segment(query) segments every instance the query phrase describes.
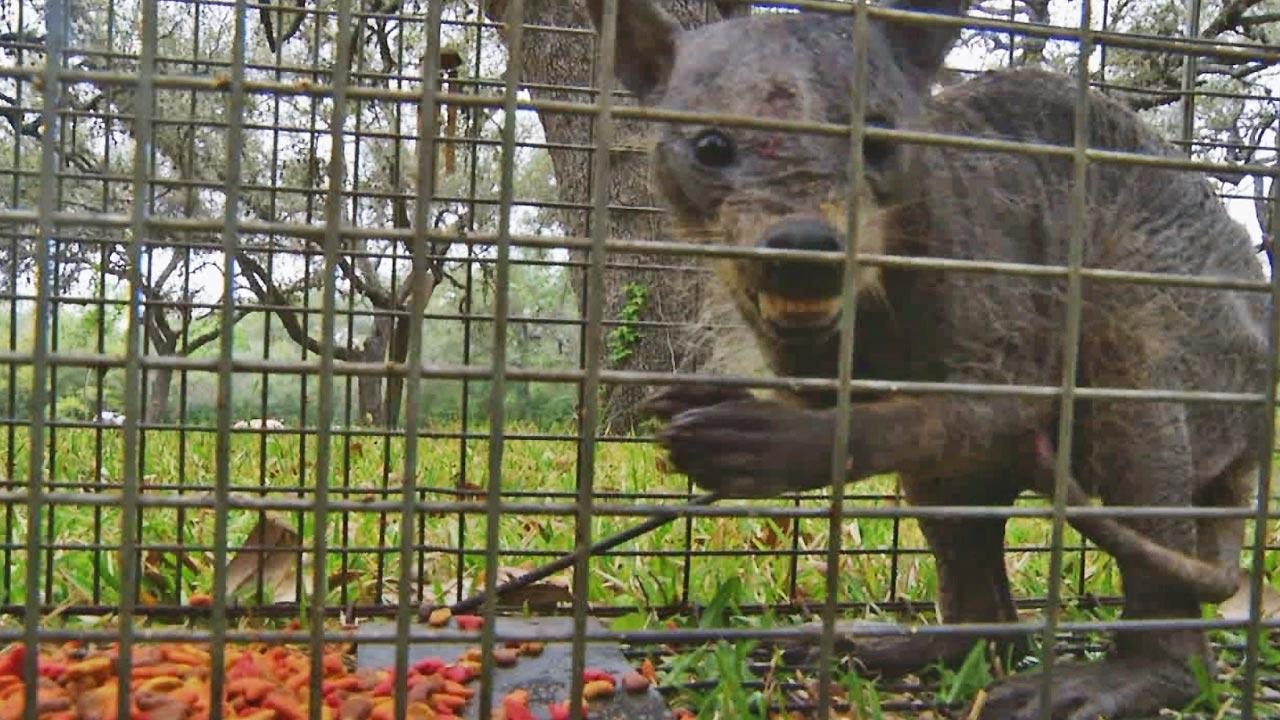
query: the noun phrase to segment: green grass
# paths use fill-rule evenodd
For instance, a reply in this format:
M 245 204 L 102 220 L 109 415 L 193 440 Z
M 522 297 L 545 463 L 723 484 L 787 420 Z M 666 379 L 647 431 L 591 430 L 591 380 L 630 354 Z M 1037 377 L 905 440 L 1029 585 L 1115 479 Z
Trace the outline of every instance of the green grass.
M 825 554 L 830 527 L 821 518 L 787 522 L 764 518 L 703 518 L 672 522 L 620 548 L 631 555 L 592 559 L 587 600 L 595 606 L 642 608 L 619 622 L 630 628 L 658 628 L 669 622 L 707 627 L 788 624 L 807 618 L 736 612 L 741 606 L 812 603 L 816 611 L 825 597 Z M 120 505 L 77 505 L 67 493 L 119 493 L 122 474 L 122 430 L 62 429 L 53 433 L 48 476 L 53 497 L 41 514 L 41 543 L 59 548 L 43 552 L 50 605 L 116 605 L 119 595 Z M 871 605 L 859 618 L 933 623 L 934 565 L 927 553 L 899 553 L 896 576 L 891 573 L 891 556 L 896 548 L 919 551 L 926 547 L 916 522 L 853 517 L 842 528 L 841 544 L 860 553 L 841 557 L 839 599 Z M 144 602 L 173 603 L 212 588 L 216 509 L 208 506 L 184 509 L 145 507 L 139 513 Z M 394 602 L 401 526 L 398 511 L 358 510 L 330 511 L 327 534 L 329 590 L 324 602 L 337 606 Z M 229 464 L 232 495 L 249 498 L 312 498 L 316 481 L 316 437 L 238 432 L 231 438 Z M 747 717 L 775 690 L 773 677 L 757 678 L 746 665 L 751 647 L 721 644 L 667 659 L 669 679 L 721 678 L 722 690 L 679 698 L 708 717 Z M 144 495 L 201 497 L 209 502 L 217 471 L 214 433 L 146 431 L 142 450 Z M 333 438 L 328 498 L 333 501 L 399 501 L 406 442 L 369 435 Z M 510 500 L 527 503 L 572 503 L 577 455 L 575 442 L 507 439 L 503 455 L 503 493 L 530 493 Z M 419 442 L 416 480 L 426 501 L 451 501 L 461 478 L 473 489 L 488 487 L 489 444 L 486 440 L 424 439 Z M 646 443 L 600 443 L 596 456 L 595 491 L 628 494 L 687 492 L 686 479 L 657 471 L 657 451 Z M 566 552 L 573 547 L 573 516 L 529 514 L 501 517 L 497 539 L 502 565 L 530 567 L 546 560 L 530 552 Z M 1050 522 L 1016 518 L 1009 523 L 1007 562 L 1016 597 L 1044 597 L 1048 586 Z M 1079 595 L 1119 596 L 1119 572 L 1110 557 L 1092 550 L 1065 553 L 1062 576 L 1067 620 L 1115 617 L 1113 609 L 1083 610 L 1070 605 Z M 26 596 L 26 508 L 20 503 L 0 508 L 0 540 L 10 548 L 0 552 L 0 601 L 19 604 Z M 482 512 L 418 517 L 422 545 L 455 548 L 461 532 L 467 548 L 484 550 L 486 519 Z M 429 593 L 450 601 L 458 568 L 453 553 L 427 551 L 414 560 Z M 945 700 L 970 697 L 992 671 L 980 652 L 961 668 L 931 679 Z M 0 468 L 20 480 L 27 477 L 28 437 L 19 429 L 12 437 L 0 432 Z M 876 717 L 877 698 L 896 697 L 894 689 L 848 677 L 841 680 L 866 717 Z M 309 577 L 316 522 L 313 514 L 289 511 L 277 516 L 300 535 L 304 577 Z M 257 510 L 231 510 L 226 515 L 233 556 L 262 517 Z M 660 618 L 644 609 L 678 603 L 684 599 L 705 608 L 701 617 Z M 894 598 L 921 601 L 923 611 L 911 617 L 887 616 L 873 606 Z M 638 517 L 594 517 L 593 534 L 598 538 L 633 526 Z M 894 494 L 894 478 L 882 476 L 851 489 L 862 496 Z M 480 579 L 485 560 L 479 552 L 465 559 L 464 592 Z M 791 558 L 758 553 L 790 550 L 794 542 L 813 553 L 796 561 L 793 595 Z M 846 502 L 849 511 L 893 501 L 861 497 Z M 254 582 L 235 598 L 242 603 L 260 602 Z M 95 620 L 63 615 L 47 623 L 71 626 Z M 692 551 L 687 599 L 682 588 L 687 550 Z M 1277 558 L 1267 558 L 1271 581 L 1277 580 Z M 1199 708 L 1217 707 L 1218 697 L 1201 698 Z M 1079 537 L 1068 529 L 1067 545 L 1079 546 Z M 1219 639 L 1241 639 L 1242 633 L 1221 633 Z M 821 508 L 821 501 L 806 500 L 799 506 Z M 1208 696 L 1222 689 L 1206 680 Z M 21 619 L 10 615 L 1 621 L 13 625 Z M 517 425 L 509 432 L 535 432 Z

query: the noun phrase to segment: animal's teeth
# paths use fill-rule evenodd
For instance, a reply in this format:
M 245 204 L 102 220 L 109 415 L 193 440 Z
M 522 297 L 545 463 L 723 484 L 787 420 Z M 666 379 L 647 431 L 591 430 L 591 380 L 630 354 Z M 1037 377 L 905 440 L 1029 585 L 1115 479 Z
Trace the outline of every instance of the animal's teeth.
M 759 300 L 761 311 L 767 316 L 802 314 L 817 314 L 828 315 L 834 313 L 837 308 L 838 300 L 829 298 L 807 299 L 796 299 L 767 294 L 761 294 Z

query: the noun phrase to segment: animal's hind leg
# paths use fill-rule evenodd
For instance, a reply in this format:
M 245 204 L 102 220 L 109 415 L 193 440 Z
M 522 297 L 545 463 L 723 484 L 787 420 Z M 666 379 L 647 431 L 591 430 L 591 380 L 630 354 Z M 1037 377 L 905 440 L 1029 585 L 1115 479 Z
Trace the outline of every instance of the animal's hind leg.
M 920 518 L 919 523 L 937 563 L 939 610 L 943 621 L 949 623 L 974 623 L 1015 622 L 1016 616 L 1003 558 L 1004 552 L 1005 519 L 938 519 Z M 837 641 L 837 652 L 868 672 L 891 676 L 918 671 L 935 662 L 956 666 L 980 638 L 968 635 L 857 636 L 856 625 L 839 628 L 842 634 Z M 907 499 L 914 505 L 1007 505 L 1016 497 L 1017 491 L 1008 479 L 984 478 L 925 480 L 903 478 Z M 1007 637 L 1000 638 L 1011 647 L 1025 644 Z
M 1226 567 L 1239 567 L 1246 522 L 1245 518 L 1206 518 L 1197 520 L 1198 553 L 1201 559 Z M 1197 505 L 1211 507 L 1248 507 L 1255 499 L 1253 478 L 1257 470 L 1256 465 L 1246 461 L 1225 471 L 1208 484 L 1207 488 L 1197 500 Z
M 1106 504 L 1114 506 L 1189 507 L 1193 502 L 1195 483 L 1185 411 L 1180 405 L 1133 402 L 1094 405 L 1087 428 L 1093 450 L 1085 468 Z M 1098 663 L 1054 668 L 1052 717 L 1073 720 L 1093 720 L 1099 716 L 1118 718 L 1151 715 L 1162 709 L 1180 707 L 1198 692 L 1190 664 L 1195 657 L 1208 662 L 1208 647 L 1203 631 L 1161 631 L 1157 632 L 1129 631 L 1117 633 L 1114 656 Z M 1119 561 L 1125 595 L 1124 614 L 1125 619 L 1198 618 L 1200 604 L 1188 589 L 1162 581 L 1149 562 Z M 1028 720 L 1039 717 L 1039 676 L 1012 678 L 993 688 L 981 717 L 993 720 Z M 1183 553 L 1197 553 L 1197 526 L 1192 519 L 1126 518 L 1122 521 L 1156 542 Z

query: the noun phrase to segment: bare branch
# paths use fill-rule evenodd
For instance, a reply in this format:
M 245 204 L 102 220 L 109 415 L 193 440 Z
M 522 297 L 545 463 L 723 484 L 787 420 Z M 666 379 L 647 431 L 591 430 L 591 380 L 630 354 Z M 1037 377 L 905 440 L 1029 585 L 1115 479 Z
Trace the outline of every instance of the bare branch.
M 273 284 L 270 275 L 259 262 L 242 249 L 237 255 L 237 259 L 243 271 L 241 274 L 249 285 L 252 292 L 262 300 L 274 306 L 272 310 L 280 320 L 286 332 L 295 343 L 315 353 L 321 353 L 323 349 L 321 343 L 307 334 L 296 312 L 285 308 L 292 306 L 290 299 Z M 333 350 L 336 358 L 345 361 L 358 359 L 356 355 L 345 348 L 334 345 Z
M 1201 34 L 1205 37 L 1213 37 L 1239 26 L 1246 11 L 1262 2 L 1262 0 L 1229 0 L 1214 19 L 1210 21 Z

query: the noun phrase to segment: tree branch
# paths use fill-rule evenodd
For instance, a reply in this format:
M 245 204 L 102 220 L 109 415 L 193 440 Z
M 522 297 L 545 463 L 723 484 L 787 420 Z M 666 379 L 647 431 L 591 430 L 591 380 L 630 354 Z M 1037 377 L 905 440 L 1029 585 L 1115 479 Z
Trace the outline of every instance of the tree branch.
M 1207 25 L 1202 33 L 1203 37 L 1214 37 L 1224 32 L 1240 26 L 1244 12 L 1261 3 L 1263 0 L 1229 0 L 1214 19 Z
M 307 334 L 300 321 L 297 312 L 286 310 L 284 306 L 292 306 L 291 302 L 273 283 L 265 268 L 246 252 L 242 250 L 237 253 L 237 259 L 244 271 L 240 274 L 250 286 L 251 291 L 261 300 L 274 306 L 272 310 L 280 320 L 288 336 L 298 345 L 316 353 L 322 353 L 322 344 Z M 336 358 L 345 361 L 356 359 L 355 355 L 346 349 L 335 345 L 333 349 Z

